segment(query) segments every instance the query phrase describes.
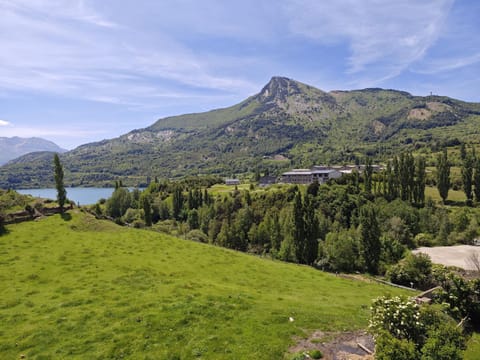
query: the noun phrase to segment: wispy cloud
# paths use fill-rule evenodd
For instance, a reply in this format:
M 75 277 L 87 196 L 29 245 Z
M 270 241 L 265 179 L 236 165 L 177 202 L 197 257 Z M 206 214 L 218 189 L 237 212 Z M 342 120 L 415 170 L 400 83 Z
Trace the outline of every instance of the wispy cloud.
M 475 54 L 462 57 L 444 58 L 428 60 L 420 66 L 413 69 L 416 73 L 427 74 L 434 74 L 446 72 L 462 68 L 480 63 L 480 52 L 475 53 Z
M 10 122 L 9 122 L 5 120 L 0 120 L 0 126 L 7 126 L 11 125 Z
M 361 1 L 349 0 L 328 1 L 300 0 L 289 0 L 285 9 L 290 15 L 290 28 L 293 33 L 310 38 L 322 44 L 349 43 L 350 53 L 348 60 L 347 73 L 352 74 L 360 74 L 368 72 L 373 81 L 381 81 L 396 76 L 409 66 L 422 58 L 430 47 L 435 43 L 442 31 L 442 26 L 453 4 L 453 0 L 417 1 L 413 0 L 388 2 L 372 0 Z
M 217 68 L 222 68 L 221 58 L 217 63 L 203 60 L 191 50 L 167 34 L 159 33 L 152 39 L 140 29 L 129 28 L 108 19 L 97 12 L 84 1 L 38 0 L 5 1 L 0 1 L 2 16 L 0 24 L 0 41 L 2 48 L 0 55 L 0 90 L 33 91 L 129 105 L 148 105 L 160 94 L 165 97 L 170 92 L 175 99 L 180 87 L 192 94 L 202 89 L 235 93 L 255 90 L 257 85 L 236 76 L 216 74 Z
M 64 137 L 72 139 L 81 138 L 87 138 L 93 136 L 102 135 L 108 132 L 105 130 L 88 130 L 76 127 L 39 127 L 17 127 L 11 126 L 2 130 L 2 136 L 10 137 L 14 136 L 25 137 Z

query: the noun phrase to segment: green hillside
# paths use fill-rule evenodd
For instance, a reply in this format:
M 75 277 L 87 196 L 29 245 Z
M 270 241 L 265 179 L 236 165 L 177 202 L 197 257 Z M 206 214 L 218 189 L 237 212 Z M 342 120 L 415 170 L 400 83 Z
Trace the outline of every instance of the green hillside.
M 29 359 L 85 358 L 110 359 L 120 358 L 137 359 L 281 359 L 296 335 L 303 336 L 314 330 L 340 331 L 365 328 L 371 299 L 382 294 L 398 294 L 399 290 L 365 282 L 348 280 L 307 267 L 267 260 L 224 249 L 165 236 L 154 232 L 119 227 L 109 222 L 99 221 L 80 212 L 69 215 L 52 217 L 39 221 L 7 226 L 8 233 L 0 237 L 0 282 L 1 286 L 0 309 L 0 357 L 4 359 L 20 358 L 22 354 Z
M 227 176 L 236 173 L 251 173 L 257 168 L 269 168 L 270 173 L 279 173 L 290 167 L 304 167 L 316 164 L 354 162 L 368 155 L 382 161 L 401 151 L 409 150 L 430 154 L 445 146 L 455 146 L 462 142 L 479 143 L 480 115 L 480 103 L 468 103 L 442 96 L 419 97 L 397 90 L 371 89 L 326 92 L 287 78 L 274 77 L 259 93 L 236 105 L 203 113 L 182 115 L 161 119 L 148 128 L 136 130 L 114 139 L 83 145 L 60 156 L 65 167 L 67 184 L 75 186 L 112 184 L 114 180 L 121 179 L 128 185 L 146 184 L 148 177 L 180 177 L 199 174 L 216 174 Z M 28 154 L 0 168 L 0 188 L 43 187 L 52 185 L 52 154 Z M 284 161 L 272 161 L 276 156 Z

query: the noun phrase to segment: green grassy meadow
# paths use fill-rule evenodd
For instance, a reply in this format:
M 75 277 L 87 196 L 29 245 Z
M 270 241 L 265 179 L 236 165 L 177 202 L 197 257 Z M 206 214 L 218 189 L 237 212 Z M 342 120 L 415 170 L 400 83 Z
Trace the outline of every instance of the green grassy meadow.
M 460 202 L 465 202 L 466 198 L 465 193 L 461 190 L 456 190 L 450 189 L 448 193 L 448 196 L 447 201 Z M 426 198 L 430 197 L 433 201 L 441 202 L 442 200 L 436 187 L 431 187 L 427 186 L 425 189 L 425 196 Z
M 267 260 L 217 247 L 178 239 L 149 231 L 123 228 L 76 211 L 63 218 L 58 215 L 37 221 L 8 226 L 8 233 L 0 239 L 0 359 L 14 359 L 24 355 L 28 359 L 201 359 L 281 359 L 296 336 L 307 336 L 312 330 L 339 331 L 366 327 L 371 299 L 382 294 L 400 294 L 401 290 L 367 282 L 348 280 L 307 267 Z
M 470 339 L 467 345 L 468 346 L 464 354 L 464 360 L 478 360 L 480 356 L 480 334 L 478 333 L 474 333 Z

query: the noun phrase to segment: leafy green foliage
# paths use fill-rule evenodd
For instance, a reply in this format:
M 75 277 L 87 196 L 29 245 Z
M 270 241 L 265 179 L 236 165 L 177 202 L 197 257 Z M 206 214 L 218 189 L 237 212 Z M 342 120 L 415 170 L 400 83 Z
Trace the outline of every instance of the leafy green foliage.
M 413 287 L 425 290 L 433 286 L 432 271 L 432 263 L 429 256 L 422 253 L 417 254 L 410 254 L 397 264 L 391 267 L 387 273 L 387 277 L 394 283 L 406 286 L 413 286 Z
M 427 307 L 421 308 L 414 300 L 397 297 L 390 298 L 383 297 L 374 299 L 369 327 L 376 339 L 376 359 L 400 359 L 411 360 L 420 359 L 427 360 L 440 359 L 444 360 L 451 359 L 462 359 L 462 351 L 466 346 L 466 337 L 453 321 L 440 310 L 434 307 Z

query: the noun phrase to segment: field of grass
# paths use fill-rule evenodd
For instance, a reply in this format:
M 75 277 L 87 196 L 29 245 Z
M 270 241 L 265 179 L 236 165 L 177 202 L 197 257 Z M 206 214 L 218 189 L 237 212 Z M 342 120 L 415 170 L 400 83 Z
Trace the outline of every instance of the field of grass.
M 224 249 L 174 238 L 148 231 L 118 227 L 112 223 L 100 221 L 77 211 L 70 218 L 52 217 L 39 221 L 7 226 L 8 233 L 0 238 L 0 359 L 19 358 L 22 354 L 31 359 L 86 358 L 109 359 L 123 358 L 140 359 L 282 359 L 294 336 L 304 336 L 314 329 L 329 330 L 359 329 L 366 326 L 371 299 L 382 294 L 399 294 L 400 290 L 366 282 L 347 280 L 306 267 L 263 259 Z
M 468 343 L 468 347 L 464 354 L 464 360 L 478 360 L 480 357 L 480 334 L 478 333 L 474 333 L 472 337 L 470 339 Z
M 448 193 L 447 203 L 448 201 L 459 202 L 465 202 L 466 198 L 465 193 L 461 190 L 454 190 L 450 189 Z M 425 196 L 426 198 L 430 197 L 433 200 L 439 202 L 441 201 L 441 198 L 436 187 L 431 187 L 427 186 L 425 189 Z

